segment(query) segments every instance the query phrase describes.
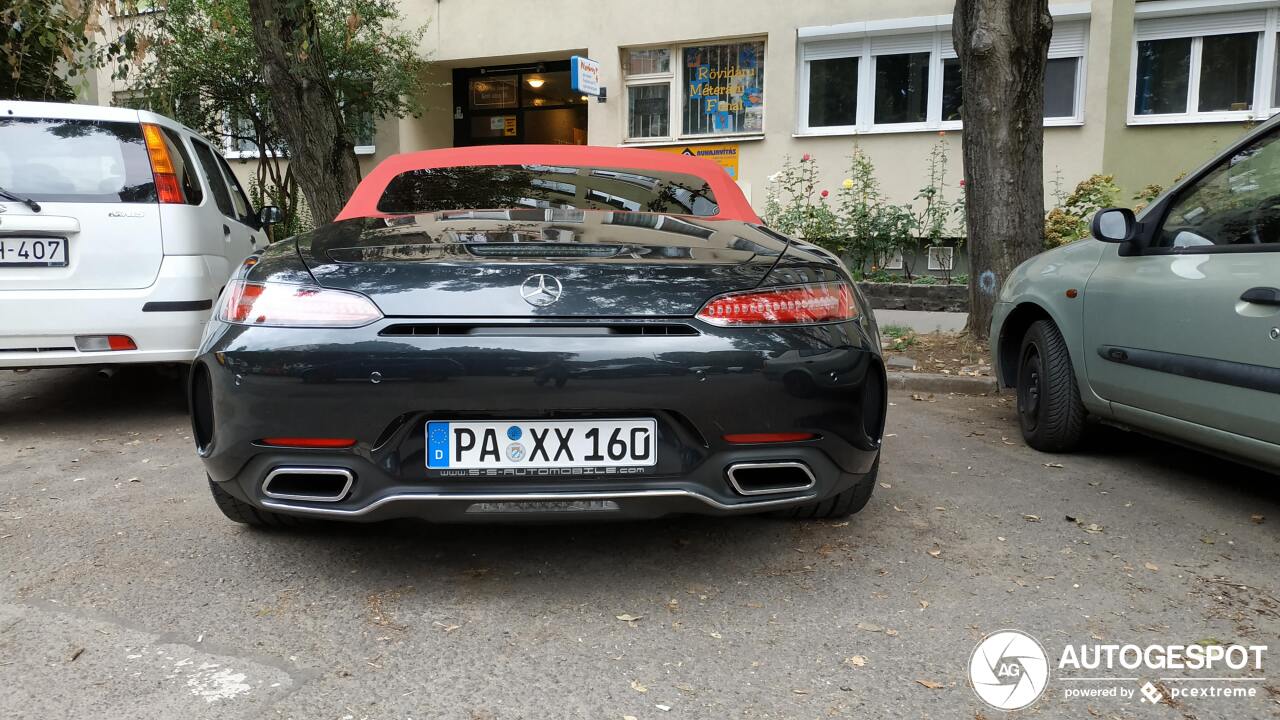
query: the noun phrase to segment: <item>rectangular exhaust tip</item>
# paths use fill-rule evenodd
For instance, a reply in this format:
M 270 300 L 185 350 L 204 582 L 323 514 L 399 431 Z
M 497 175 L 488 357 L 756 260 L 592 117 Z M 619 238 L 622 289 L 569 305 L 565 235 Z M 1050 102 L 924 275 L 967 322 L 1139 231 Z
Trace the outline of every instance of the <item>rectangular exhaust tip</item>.
M 748 496 L 778 494 L 796 492 L 811 489 L 816 483 L 816 479 L 807 464 L 796 461 L 760 462 L 736 463 L 727 468 L 726 475 L 731 487 L 740 495 Z
M 272 470 L 264 480 L 262 486 L 262 494 L 271 499 L 313 502 L 338 502 L 344 499 L 350 491 L 355 479 L 353 472 L 344 468 L 304 467 L 280 467 Z

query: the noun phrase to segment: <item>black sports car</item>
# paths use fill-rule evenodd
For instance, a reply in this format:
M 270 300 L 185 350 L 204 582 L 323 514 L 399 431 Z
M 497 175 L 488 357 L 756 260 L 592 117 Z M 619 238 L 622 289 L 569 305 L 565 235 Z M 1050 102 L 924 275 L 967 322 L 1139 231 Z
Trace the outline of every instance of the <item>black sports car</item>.
M 709 161 L 644 150 L 523 146 L 423 152 L 389 158 L 365 179 L 335 223 L 272 245 L 246 261 L 222 293 L 190 377 L 194 433 L 215 501 L 232 521 L 281 526 L 300 516 L 363 521 L 410 516 L 442 521 L 606 517 L 640 518 L 675 513 L 729 514 L 777 511 L 792 517 L 840 517 L 862 509 L 875 485 L 886 407 L 886 384 L 875 320 L 846 270 L 831 253 L 764 228 L 724 170 Z

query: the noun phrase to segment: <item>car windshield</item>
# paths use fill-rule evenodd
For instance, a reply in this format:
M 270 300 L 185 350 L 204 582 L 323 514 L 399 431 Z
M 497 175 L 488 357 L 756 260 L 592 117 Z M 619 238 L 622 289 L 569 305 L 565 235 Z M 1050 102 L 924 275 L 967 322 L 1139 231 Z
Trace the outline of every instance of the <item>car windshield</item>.
M 401 173 L 391 180 L 378 202 L 377 210 L 390 214 L 410 214 L 440 211 L 529 208 L 620 211 L 705 216 L 715 216 L 719 210 L 714 194 L 706 181 L 693 175 L 635 169 L 577 166 L 526 165 L 478 165 L 418 169 Z
M 154 202 L 156 198 L 153 177 L 140 125 L 136 123 L 57 119 L 0 117 L 0 186 L 16 195 L 40 201 L 99 202 Z

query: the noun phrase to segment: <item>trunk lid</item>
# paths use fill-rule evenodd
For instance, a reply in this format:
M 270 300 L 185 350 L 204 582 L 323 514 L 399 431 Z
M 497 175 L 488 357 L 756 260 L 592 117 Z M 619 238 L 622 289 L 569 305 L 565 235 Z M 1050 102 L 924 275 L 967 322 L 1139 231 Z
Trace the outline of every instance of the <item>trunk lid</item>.
M 787 244 L 744 223 L 733 221 L 705 221 L 667 215 L 622 212 L 541 210 L 452 211 L 385 219 L 356 219 L 327 226 L 297 240 L 300 254 L 320 286 L 363 292 L 390 317 L 677 317 L 694 315 L 711 296 L 757 286 L 775 263 Z
M 111 110 L 113 121 L 50 117 L 39 114 L 62 106 L 15 103 L 18 112 L 0 117 L 0 187 L 16 195 L 37 201 L 40 211 L 6 197 L 0 197 L 0 238 L 10 262 L 0 261 L 0 288 L 7 290 L 132 289 L 149 287 L 156 279 L 163 256 L 160 209 L 155 197 L 154 180 L 136 111 Z M 49 251 L 53 243 L 64 244 L 65 253 L 52 264 L 34 256 Z M 24 116 L 24 104 L 40 112 Z

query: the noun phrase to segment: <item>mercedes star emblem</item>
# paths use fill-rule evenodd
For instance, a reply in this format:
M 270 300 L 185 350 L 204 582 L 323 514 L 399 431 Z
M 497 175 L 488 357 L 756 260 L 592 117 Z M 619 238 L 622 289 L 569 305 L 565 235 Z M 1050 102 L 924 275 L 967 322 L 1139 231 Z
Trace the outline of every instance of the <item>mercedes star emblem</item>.
M 545 274 L 536 274 L 527 278 L 523 283 L 520 290 L 522 298 L 531 305 L 538 307 L 545 307 L 560 299 L 563 289 L 561 283 L 556 277 Z

